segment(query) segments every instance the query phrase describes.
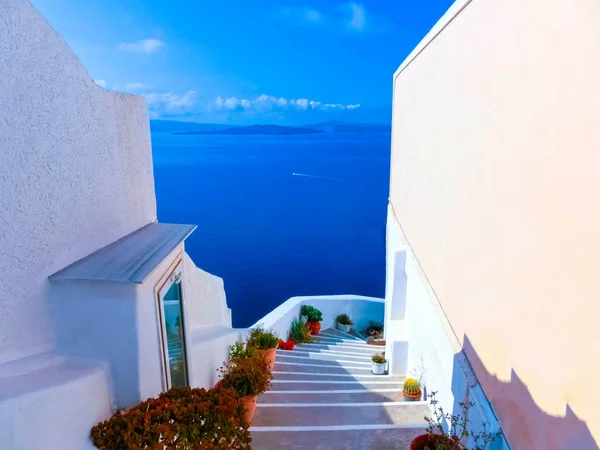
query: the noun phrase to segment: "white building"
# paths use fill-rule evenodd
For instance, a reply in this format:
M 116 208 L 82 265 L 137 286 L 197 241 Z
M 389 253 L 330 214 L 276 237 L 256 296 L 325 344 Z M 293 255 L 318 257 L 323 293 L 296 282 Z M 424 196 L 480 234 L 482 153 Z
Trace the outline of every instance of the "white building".
M 81 449 L 93 424 L 108 417 L 115 408 L 132 406 L 176 384 L 213 385 L 217 368 L 227 356 L 227 345 L 239 336 L 231 327 L 231 316 L 226 304 L 222 280 L 197 269 L 184 251 L 184 241 L 196 226 L 157 223 L 148 114 L 144 98 L 107 91 L 96 85 L 65 42 L 26 0 L 6 0 L 0 7 L 0 269 L 0 449 Z
M 555 3 L 538 0 L 458 0 L 395 73 L 390 201 L 387 230 L 386 299 L 347 295 L 289 299 L 259 321 L 285 338 L 303 303 L 323 310 L 323 333 L 313 346 L 298 347 L 295 353 L 278 352 L 275 389 L 261 398 L 252 432 L 257 449 L 311 442 L 314 432 L 331 448 L 353 448 L 406 443 L 423 429 L 424 402 L 406 403 L 399 396 L 405 375 L 422 376 L 429 391 L 437 390 L 441 406 L 452 412 L 462 400 L 476 403 L 468 418 L 477 430 L 485 420 L 493 431 L 501 429 L 507 434 L 490 449 L 595 449 L 600 429 L 594 381 L 599 359 L 594 355 L 598 240 L 595 194 L 598 190 L 598 80 L 599 6 L 583 0 Z M 90 450 L 89 429 L 121 407 L 130 407 L 175 385 L 212 387 L 229 346 L 246 331 L 233 329 L 222 280 L 198 269 L 185 252 L 185 240 L 197 225 L 157 223 L 148 114 L 144 98 L 107 91 L 96 85 L 64 41 L 26 0 L 3 0 L 0 9 L 0 450 Z M 388 374 L 379 378 L 370 373 L 370 345 L 331 329 L 338 313 L 349 313 L 359 331 L 371 320 L 385 320 Z

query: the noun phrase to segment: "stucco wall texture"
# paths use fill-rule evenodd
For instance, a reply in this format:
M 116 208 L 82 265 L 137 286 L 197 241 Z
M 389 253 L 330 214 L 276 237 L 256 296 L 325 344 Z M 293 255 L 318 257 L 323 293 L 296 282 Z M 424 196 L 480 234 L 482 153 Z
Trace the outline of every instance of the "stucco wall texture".
M 600 391 L 597 386 L 600 360 L 595 349 L 600 338 L 597 272 L 600 265 L 600 215 L 597 198 L 600 191 L 600 90 L 597 85 L 600 78 L 600 3 L 581 0 L 550 2 L 540 0 L 460 1 L 466 6 L 417 57 L 398 71 L 394 83 L 391 200 L 397 219 L 453 327 L 465 349 L 514 449 L 593 449 L 600 441 Z
M 14 359 L 48 349 L 54 342 L 53 324 L 48 309 L 48 275 L 82 257 L 155 220 L 156 216 L 149 127 L 145 99 L 107 91 L 96 85 L 80 62 L 64 41 L 26 0 L 3 0 L 0 11 L 0 274 L 0 362 Z

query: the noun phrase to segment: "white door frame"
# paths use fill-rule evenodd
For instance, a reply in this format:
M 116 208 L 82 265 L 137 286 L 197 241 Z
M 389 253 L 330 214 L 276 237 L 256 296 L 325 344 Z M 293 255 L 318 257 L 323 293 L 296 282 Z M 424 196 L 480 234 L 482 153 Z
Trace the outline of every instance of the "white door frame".
M 166 323 L 164 315 L 164 303 L 163 299 L 165 295 L 174 283 L 178 283 L 180 291 L 181 326 L 182 332 L 184 366 L 186 375 L 186 381 L 189 386 L 190 380 L 190 376 L 188 360 L 187 356 L 188 344 L 185 322 L 184 290 L 181 282 L 183 275 L 183 262 L 180 258 L 172 270 L 169 271 L 162 285 L 157 292 L 156 304 L 158 310 L 160 346 L 163 360 L 163 369 L 165 386 L 166 390 L 171 388 L 171 380 L 168 343 L 168 338 L 166 332 Z

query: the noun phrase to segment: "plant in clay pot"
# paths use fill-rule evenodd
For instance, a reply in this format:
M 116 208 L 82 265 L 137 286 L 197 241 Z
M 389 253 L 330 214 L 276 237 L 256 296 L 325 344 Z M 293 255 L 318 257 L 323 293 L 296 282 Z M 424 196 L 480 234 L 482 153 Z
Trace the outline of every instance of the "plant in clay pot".
M 259 355 L 255 355 L 244 359 L 232 360 L 218 369 L 221 376 L 220 386 L 224 388 L 234 390 L 243 401 L 247 411 L 246 416 L 247 423 L 250 424 L 254 416 L 257 396 L 269 390 L 272 374 L 265 359 Z
M 249 358 L 255 356 L 255 348 L 247 345 L 242 342 L 237 342 L 229 347 L 229 354 L 230 360 L 239 360 Z
M 438 407 L 438 402 L 435 397 L 437 392 L 432 392 L 429 396 L 433 411 L 433 417 L 424 417 L 428 423 L 427 434 L 417 436 L 411 443 L 410 450 L 485 450 L 488 445 L 501 437 L 502 432 L 489 433 L 487 421 L 482 423 L 482 431 L 477 433 L 469 429 L 470 420 L 467 419 L 469 409 L 474 406 L 474 402 L 460 402 L 459 405 L 461 411 L 456 415 L 445 413 L 441 407 Z M 447 422 L 448 427 L 444 427 Z
M 409 378 L 404 382 L 403 389 L 403 394 L 406 400 L 415 401 L 420 400 L 422 395 L 420 382 L 413 378 Z
M 336 317 L 336 321 L 338 329 L 343 332 L 348 333 L 350 330 L 350 328 L 353 324 L 353 322 L 347 314 L 341 314 Z
M 382 322 L 370 321 L 369 322 L 369 326 L 362 332 L 366 335 L 373 338 L 373 340 L 378 340 L 383 338 L 383 333 L 384 327 Z
M 316 336 L 320 332 L 321 326 L 322 316 L 322 312 L 316 308 L 308 305 L 302 305 L 300 312 L 301 316 L 306 317 L 306 325 L 310 330 L 312 336 Z
M 286 350 L 293 350 L 294 346 L 295 343 L 293 339 L 291 339 L 286 342 L 281 339 L 279 341 L 279 349 Z
M 301 320 L 297 319 L 293 319 L 291 324 L 289 340 L 293 340 L 295 342 L 300 344 L 303 343 L 308 343 L 312 342 L 312 338 L 308 329 Z
M 276 350 L 279 344 L 279 339 L 277 335 L 270 331 L 265 330 L 261 327 L 257 327 L 252 330 L 247 340 L 247 347 L 255 349 L 256 353 L 262 356 L 268 364 L 269 370 L 273 372 L 276 358 Z
M 381 375 L 385 374 L 386 363 L 387 361 L 383 354 L 384 353 L 380 354 L 376 354 L 372 356 L 372 373 L 376 375 Z
M 94 426 L 91 431 L 91 438 L 94 445 L 101 450 L 144 449 L 233 449 L 251 449 L 251 437 L 246 420 L 244 405 L 233 390 L 218 388 L 207 390 L 201 388 L 175 387 L 155 398 L 151 398 L 128 410 L 119 410 L 110 418 Z

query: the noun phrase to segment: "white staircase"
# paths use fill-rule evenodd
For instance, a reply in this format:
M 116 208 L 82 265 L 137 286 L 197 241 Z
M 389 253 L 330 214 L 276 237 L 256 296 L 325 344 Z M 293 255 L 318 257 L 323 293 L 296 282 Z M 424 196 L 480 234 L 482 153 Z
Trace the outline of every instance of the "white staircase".
M 413 437 L 424 432 L 426 425 L 424 416 L 429 413 L 429 407 L 424 402 L 405 402 L 402 395 L 403 377 L 377 376 L 371 373 L 371 355 L 384 351 L 383 347 L 368 345 L 363 341 L 349 334 L 332 329 L 326 329 L 313 339 L 313 343 L 297 345 L 292 351 L 278 350 L 271 390 L 259 397 L 255 418 L 250 429 L 253 437 L 253 449 L 265 449 L 409 449 Z

